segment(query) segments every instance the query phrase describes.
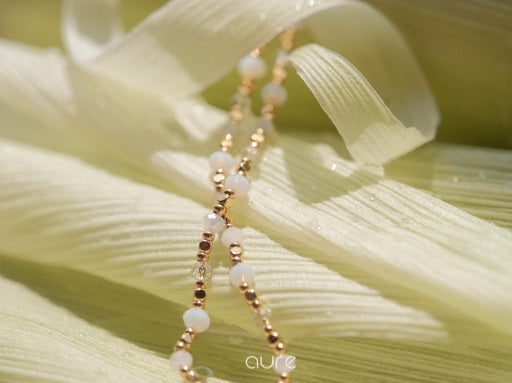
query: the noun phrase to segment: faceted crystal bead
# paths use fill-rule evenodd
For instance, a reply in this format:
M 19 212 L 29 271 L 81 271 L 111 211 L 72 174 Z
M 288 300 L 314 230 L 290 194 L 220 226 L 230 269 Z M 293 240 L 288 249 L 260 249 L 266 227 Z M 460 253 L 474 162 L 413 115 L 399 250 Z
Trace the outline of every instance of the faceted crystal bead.
M 261 92 L 263 101 L 271 103 L 278 105 L 282 105 L 286 101 L 287 97 L 287 91 L 282 85 L 273 83 L 268 83 L 263 87 Z
M 234 191 L 236 196 L 245 196 L 248 192 L 250 188 L 250 183 L 248 179 L 244 176 L 240 174 L 231 174 L 226 180 L 225 184 L 226 188 Z
M 193 267 L 192 274 L 193 276 L 195 281 L 206 281 L 210 279 L 212 274 L 212 267 L 208 263 L 202 262 L 196 262 L 194 266 Z
M 224 221 L 222 217 L 217 214 L 213 213 L 208 213 L 210 214 L 205 215 L 203 219 L 203 224 L 204 230 L 213 232 L 214 233 L 218 233 L 223 229 L 224 225 Z
M 222 235 L 222 239 L 221 239 L 224 246 L 228 246 L 232 243 L 242 243 L 244 239 L 244 235 L 242 230 L 236 227 L 229 227 L 224 231 Z
M 233 157 L 229 153 L 222 151 L 216 151 L 209 156 L 209 161 L 212 171 L 217 171 L 215 170 L 221 169 L 227 172 L 231 171 L 234 165 L 234 161 Z
M 258 328 L 264 329 L 265 325 L 265 320 L 270 320 L 272 317 L 272 313 L 270 308 L 262 307 L 255 314 L 255 322 Z
M 196 332 L 201 333 L 199 332 L 203 332 L 208 328 L 210 324 L 210 320 L 209 316 L 206 311 L 200 308 L 191 308 L 184 312 L 183 317 L 184 323 L 187 328 L 192 328 Z
M 247 55 L 240 60 L 237 67 L 239 72 L 241 76 L 247 76 L 253 78 L 261 78 L 266 72 L 266 64 L 262 58 L 258 56 L 254 57 L 250 55 Z
M 245 263 L 239 263 L 231 268 L 229 275 L 230 281 L 233 286 L 239 287 L 242 282 L 244 282 L 250 285 L 254 284 L 255 276 L 255 272 L 253 268 L 249 265 Z

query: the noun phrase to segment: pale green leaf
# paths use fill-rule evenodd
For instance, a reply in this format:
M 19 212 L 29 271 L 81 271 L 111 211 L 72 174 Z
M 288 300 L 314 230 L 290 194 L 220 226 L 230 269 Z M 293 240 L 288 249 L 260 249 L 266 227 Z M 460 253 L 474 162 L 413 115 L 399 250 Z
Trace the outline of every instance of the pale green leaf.
M 80 270 L 141 289 L 185 305 L 189 303 L 192 280 L 191 273 L 202 217 L 208 210 L 184 198 L 107 175 L 75 161 L 25 148 L 3 141 L 0 152 L 2 162 L 11 164 L 0 171 L 0 184 L 4 185 L 0 194 L 0 232 L 4 240 L 0 247 L 1 251 L 35 261 L 55 264 Z M 262 233 L 247 226 L 247 258 L 259 273 L 258 284 L 264 299 L 268 299 L 276 313 L 276 319 L 285 329 L 284 334 L 310 334 L 337 335 L 348 334 L 371 337 L 392 337 L 416 339 L 439 339 L 447 337 L 444 325 L 424 312 L 400 305 L 383 297 L 376 291 L 344 277 L 325 266 L 308 259 L 314 255 L 305 251 L 302 256 L 289 250 Z M 253 330 L 253 322 L 240 320 L 249 315 L 240 314 L 242 301 L 229 287 L 227 250 L 221 247 L 212 261 L 215 267 L 214 290 L 209 312 L 224 320 Z M 323 287 L 326 282 L 329 287 L 327 291 Z M 295 278 L 288 278 L 291 271 Z
M 0 351 L 0 377 L 5 383 L 18 382 L 112 382 L 122 378 L 125 382 L 154 381 L 180 381 L 169 372 L 166 360 L 174 340 L 173 334 L 182 331 L 181 324 L 168 319 L 180 316 L 184 308 L 148 294 L 66 269 L 46 266 L 0 257 L 0 290 L 8 299 L 0 310 L 0 337 L 2 344 Z M 352 338 L 314 337 L 298 338 L 289 344 L 299 361 L 295 377 L 298 382 L 337 382 L 344 380 L 355 382 L 431 382 L 463 380 L 467 382 L 503 382 L 511 379 L 512 373 L 509 361 L 512 356 L 510 346 L 485 347 L 466 338 L 465 344 L 447 344 Z M 268 349 L 259 336 L 249 334 L 215 320 L 209 331 L 198 337 L 192 350 L 197 366 L 201 366 L 200 371 L 214 376 L 231 382 L 250 381 L 272 381 L 274 375 L 265 369 L 251 370 L 245 367 L 245 359 L 251 355 L 263 355 L 265 364 L 269 362 Z M 222 381 L 218 379 L 208 379 L 213 383 Z
M 103 51 L 104 47 L 114 42 L 122 36 L 123 32 L 118 13 L 120 0 L 68 0 L 63 2 L 63 16 L 62 21 L 63 37 L 67 50 L 72 58 L 77 61 L 87 61 L 92 59 Z
M 434 138 L 437 121 L 434 105 L 428 97 L 409 97 L 411 105 L 404 103 L 398 103 L 409 113 L 417 112 L 415 116 L 411 115 L 409 120 L 416 123 L 416 127 L 405 127 L 385 104 L 376 92 L 358 70 L 342 57 L 317 45 L 308 45 L 297 50 L 291 55 L 291 59 L 297 69 L 299 74 L 311 90 L 324 110 L 333 122 L 343 138 L 351 155 L 359 163 L 382 164 L 409 151 Z

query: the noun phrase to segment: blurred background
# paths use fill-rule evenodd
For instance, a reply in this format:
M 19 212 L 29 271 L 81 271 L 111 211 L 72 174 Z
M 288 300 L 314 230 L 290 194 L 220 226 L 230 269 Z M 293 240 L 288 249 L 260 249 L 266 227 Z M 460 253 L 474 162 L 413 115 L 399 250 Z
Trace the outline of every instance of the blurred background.
M 403 33 L 420 64 L 433 90 L 441 112 L 442 120 L 437 139 L 443 141 L 490 147 L 512 148 L 512 0 L 369 0 L 369 2 L 390 18 Z M 62 46 L 60 34 L 60 0 L 0 0 L 0 37 L 42 46 Z M 167 1 L 161 0 L 123 0 L 122 17 L 127 30 Z M 225 100 L 229 98 L 213 97 L 224 89 L 233 89 L 237 74 L 233 73 L 224 80 L 205 92 L 205 96 L 214 104 L 220 99 Z M 319 124 L 317 117 L 314 124 L 304 120 L 300 125 L 294 123 L 293 128 L 326 130 L 333 129 L 326 117 Z M 284 126 L 291 128 L 293 119 L 284 112 L 281 118 Z M 323 112 L 313 107 L 315 116 Z

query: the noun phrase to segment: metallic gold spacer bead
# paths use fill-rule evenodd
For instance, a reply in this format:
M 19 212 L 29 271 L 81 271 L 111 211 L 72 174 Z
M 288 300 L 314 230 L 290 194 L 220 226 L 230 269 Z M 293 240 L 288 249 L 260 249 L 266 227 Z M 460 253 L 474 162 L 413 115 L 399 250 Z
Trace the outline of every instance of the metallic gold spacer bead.
M 227 210 L 225 206 L 221 204 L 214 205 L 213 212 L 221 216 L 223 216 L 226 212 Z
M 207 252 L 199 251 L 196 255 L 196 260 L 199 262 L 207 262 L 209 257 L 209 254 Z
M 201 252 L 210 253 L 212 245 L 211 241 L 207 240 L 203 240 L 199 243 L 198 248 Z
M 246 282 L 242 282 L 239 286 L 240 291 L 243 292 L 247 290 L 248 288 L 249 290 L 249 286 Z
M 274 350 L 276 354 L 281 354 L 285 352 L 286 352 L 286 348 L 284 344 L 285 343 L 279 342 L 274 346 Z
M 272 331 L 267 337 L 267 340 L 270 345 L 272 346 L 279 342 L 280 340 L 279 335 L 276 331 Z
M 252 310 L 256 312 L 260 309 L 261 306 L 261 302 L 257 299 L 251 302 L 253 303 L 247 302 L 249 303 Z
M 222 173 L 217 173 L 212 175 L 212 181 L 216 184 L 223 184 L 226 178 L 226 176 Z
M 200 301 L 204 301 L 206 298 L 206 294 L 207 296 L 206 290 L 202 288 L 196 288 L 194 291 L 194 298 Z
M 273 330 L 273 328 L 271 324 L 267 320 L 267 322 L 264 327 L 263 329 L 265 333 L 270 334 Z
M 187 347 L 186 343 L 184 341 L 180 340 L 175 344 L 174 349 L 174 351 L 185 350 Z
M 189 367 L 187 366 L 182 366 L 179 371 L 179 372 L 183 379 L 186 375 L 189 371 Z
M 242 260 L 239 256 L 235 256 L 231 258 L 231 261 L 233 266 L 242 262 Z
M 192 370 L 189 370 L 185 376 L 185 380 L 188 382 L 200 382 L 200 378 L 196 372 Z
M 211 232 L 207 231 L 206 231 L 202 233 L 202 239 L 210 241 L 210 242 L 214 240 L 215 238 L 215 234 Z
M 248 302 L 252 302 L 257 299 L 257 295 L 254 289 L 250 289 L 244 292 L 246 293 L 244 294 L 245 298 Z

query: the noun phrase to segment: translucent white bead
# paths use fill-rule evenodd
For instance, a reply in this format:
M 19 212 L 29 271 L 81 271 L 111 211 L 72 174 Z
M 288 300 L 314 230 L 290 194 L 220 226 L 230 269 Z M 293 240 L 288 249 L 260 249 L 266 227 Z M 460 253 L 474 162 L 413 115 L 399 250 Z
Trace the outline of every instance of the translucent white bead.
M 272 133 L 274 130 L 274 123 L 270 120 L 266 118 L 262 117 L 261 117 L 257 119 L 256 120 L 255 124 L 257 129 L 260 128 L 264 130 L 266 134 Z
M 174 352 L 173 352 L 170 357 L 170 365 L 177 370 L 180 370 L 183 366 L 191 367 L 193 362 L 193 359 L 192 355 L 188 352 L 183 350 L 179 350 Z
M 296 368 L 296 364 L 295 366 L 296 357 L 288 354 L 282 354 L 276 358 L 274 364 L 274 368 L 277 373 L 280 374 L 289 372 Z
M 224 221 L 222 217 L 217 214 L 212 212 L 204 216 L 203 220 L 203 224 L 204 230 L 209 231 L 214 233 L 218 233 L 223 229 L 224 225 Z
M 233 286 L 239 287 L 242 282 L 246 282 L 250 285 L 254 283 L 255 277 L 255 272 L 253 268 L 249 265 L 245 263 L 239 263 L 231 268 L 229 275 L 230 281 Z
M 261 78 L 266 72 L 266 64 L 263 59 L 259 56 L 255 57 L 248 55 L 240 60 L 237 67 L 240 75 L 244 76 L 248 76 L 252 78 Z
M 248 179 L 244 176 L 240 174 L 233 174 L 228 177 L 225 182 L 225 187 L 234 191 L 236 196 L 245 196 L 248 192 L 250 188 L 250 183 Z
M 254 319 L 256 324 L 259 328 L 263 329 L 265 325 L 265 321 L 268 320 L 272 319 L 272 312 L 270 308 L 262 307 L 255 313 L 255 317 Z
M 279 50 L 276 57 L 276 63 L 282 66 L 284 66 L 288 65 L 289 61 L 289 56 L 288 52 L 284 50 Z
M 244 239 L 244 235 L 242 230 L 238 228 L 234 227 L 229 227 L 223 232 L 222 237 L 222 242 L 224 246 L 228 246 L 232 243 L 242 243 Z
M 209 160 L 210 165 L 212 170 L 215 171 L 219 169 L 222 169 L 227 172 L 231 171 L 234 165 L 234 161 L 233 157 L 229 153 L 222 151 L 216 151 L 210 155 Z
M 210 320 L 209 316 L 206 311 L 200 308 L 191 308 L 184 312 L 183 318 L 184 322 L 186 328 L 192 328 L 196 332 L 201 333 L 199 332 L 203 332 L 208 328 L 210 324 Z
M 258 156 L 258 151 L 257 149 L 250 146 L 247 146 L 243 151 L 243 157 L 246 157 L 252 160 L 255 160 Z
M 192 274 L 193 276 L 195 281 L 206 281 L 210 279 L 212 274 L 212 268 L 210 264 L 203 262 L 196 262 L 194 266 L 193 265 Z
M 262 98 L 264 102 L 268 102 L 273 103 L 277 105 L 282 105 L 286 101 L 287 97 L 287 92 L 285 88 L 281 85 L 273 83 L 267 83 L 262 89 Z

